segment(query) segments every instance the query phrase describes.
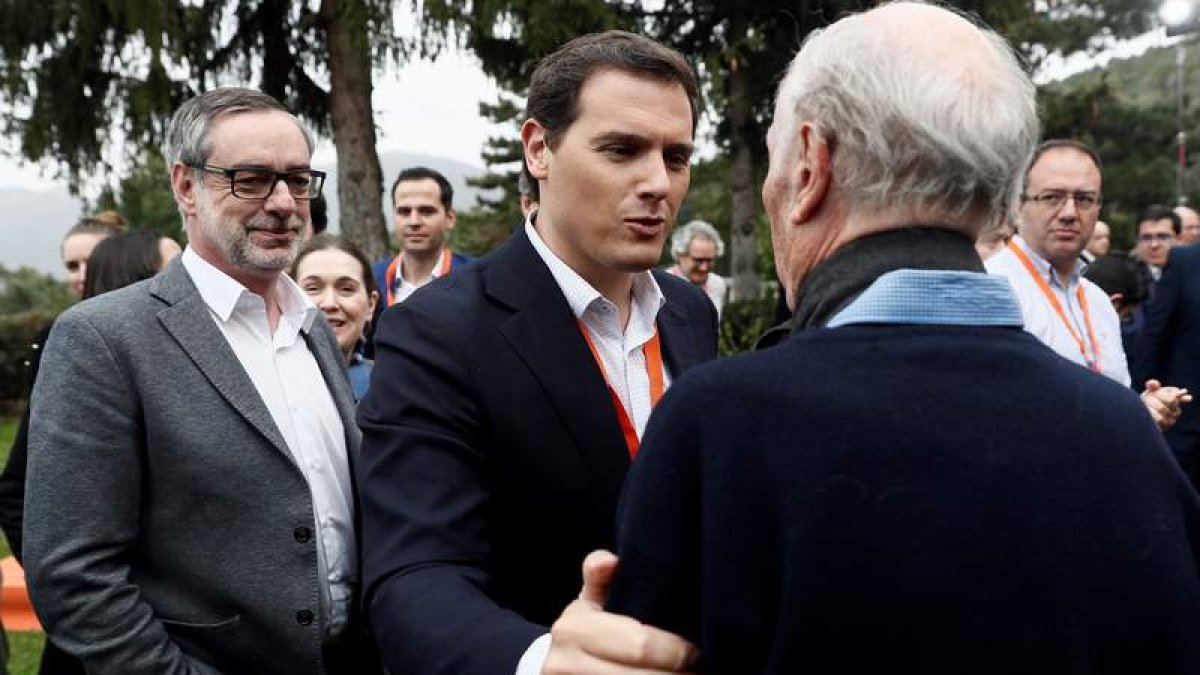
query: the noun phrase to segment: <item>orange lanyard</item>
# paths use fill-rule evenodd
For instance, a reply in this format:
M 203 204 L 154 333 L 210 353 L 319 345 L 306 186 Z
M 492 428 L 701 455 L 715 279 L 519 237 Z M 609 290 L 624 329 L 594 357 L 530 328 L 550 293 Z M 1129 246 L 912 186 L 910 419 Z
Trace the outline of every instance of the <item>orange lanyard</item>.
M 608 377 L 603 361 L 592 339 L 586 326 L 581 320 L 577 320 L 581 332 L 605 380 L 631 459 L 636 456 L 640 446 L 640 441 L 634 424 L 611 381 Z M 664 392 L 664 379 L 660 340 L 657 330 L 649 341 L 643 345 L 647 374 L 650 386 L 651 408 L 657 405 Z
M 1038 272 L 1030 258 L 1014 242 L 1010 241 L 1008 247 L 1017 257 L 1033 278 L 1041 291 L 1060 318 L 1077 344 L 1080 351 L 1091 370 L 1097 373 L 1101 373 L 1101 355 L 1100 346 L 1095 334 L 1082 284 L 1081 282 L 1077 285 L 1076 296 L 1083 314 L 1084 321 L 1093 350 L 1093 355 L 1089 356 L 1085 344 L 1067 316 L 1057 298 L 1042 275 Z
M 389 307 L 394 304 L 393 295 L 393 289 L 395 285 L 396 275 L 400 272 L 403 255 L 401 251 L 388 266 L 385 272 L 385 293 L 386 299 L 385 306 Z M 439 266 L 438 277 L 444 276 L 450 272 L 452 263 L 452 255 L 449 248 L 444 248 L 442 254 L 442 259 Z

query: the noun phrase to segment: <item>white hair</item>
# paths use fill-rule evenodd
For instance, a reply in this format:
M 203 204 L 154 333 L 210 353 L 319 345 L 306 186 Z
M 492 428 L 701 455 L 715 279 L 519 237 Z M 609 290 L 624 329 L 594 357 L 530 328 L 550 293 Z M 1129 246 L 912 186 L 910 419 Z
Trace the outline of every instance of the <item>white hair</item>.
M 794 136 L 801 121 L 810 121 L 831 150 L 834 184 L 852 210 L 883 212 L 912 207 L 953 220 L 968 214 L 985 217 L 987 222 L 962 225 L 971 230 L 1008 218 L 1019 198 L 1024 171 L 1040 134 L 1034 87 L 1014 52 L 1001 36 L 972 20 L 991 48 L 995 68 L 972 70 L 965 66 L 931 67 L 929 58 L 902 58 L 889 37 L 864 28 L 861 13 L 810 34 L 779 87 L 776 113 L 781 129 Z
M 724 253 L 724 243 L 715 227 L 703 220 L 693 220 L 676 230 L 671 238 L 671 253 L 675 260 L 688 253 L 692 240 L 698 237 L 712 241 L 716 248 L 716 256 L 721 257 Z

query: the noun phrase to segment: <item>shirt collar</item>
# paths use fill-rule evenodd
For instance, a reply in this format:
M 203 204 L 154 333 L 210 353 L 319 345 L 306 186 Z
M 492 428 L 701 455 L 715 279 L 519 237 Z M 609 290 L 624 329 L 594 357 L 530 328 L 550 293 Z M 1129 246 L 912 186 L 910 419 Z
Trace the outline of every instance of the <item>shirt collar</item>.
M 1020 308 L 1011 286 L 1006 278 L 972 271 L 901 269 L 885 273 L 844 309 L 831 318 L 827 324 L 830 328 L 854 324 L 891 324 L 997 326 L 1023 327 L 1023 320 Z
M 1088 264 L 1082 258 L 1078 258 L 1075 267 L 1065 281 L 1050 262 L 1031 249 L 1027 241 L 1018 234 L 1012 237 L 1011 241 L 1027 255 L 1039 273 L 1050 282 L 1056 283 L 1061 287 L 1066 288 L 1077 281 L 1082 275 Z
M 181 256 L 181 262 L 189 274 L 206 306 L 224 323 L 228 322 L 236 310 L 264 304 L 262 298 L 250 291 L 241 284 L 198 255 L 189 245 Z M 275 283 L 276 294 L 283 319 L 289 324 L 308 334 L 318 313 L 317 309 L 295 282 L 285 274 L 279 273 Z
M 548 267 L 553 277 L 563 293 L 575 317 L 581 319 L 586 311 L 597 301 L 609 302 L 600 293 L 554 253 L 546 244 L 534 227 L 531 219 L 526 219 L 525 232 L 538 255 Z M 665 296 L 649 270 L 642 272 L 634 273 L 632 283 L 632 311 L 638 318 L 651 324 L 655 321 L 658 312 L 665 303 Z

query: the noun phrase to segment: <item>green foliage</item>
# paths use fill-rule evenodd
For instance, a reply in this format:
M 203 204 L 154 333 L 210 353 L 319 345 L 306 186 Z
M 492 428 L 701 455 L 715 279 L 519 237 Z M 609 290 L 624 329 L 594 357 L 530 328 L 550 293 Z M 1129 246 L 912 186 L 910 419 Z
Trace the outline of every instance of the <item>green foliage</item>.
M 70 305 L 74 298 L 66 286 L 61 282 L 48 275 L 28 267 L 10 270 L 0 264 L 0 316 L 31 311 L 42 311 L 56 314 Z
M 777 297 L 770 292 L 757 299 L 729 302 L 724 306 L 719 332 L 719 356 L 727 356 L 752 350 L 756 342 L 764 333 L 775 325 L 775 316 Z
M 15 314 L 0 315 L 0 401 L 9 402 L 24 399 L 31 383 L 27 382 L 27 362 L 31 345 L 40 332 L 53 320 L 54 314 L 44 311 L 31 311 Z
M 157 150 L 148 150 L 142 154 L 127 176 L 121 180 L 116 193 L 107 190 L 98 203 L 101 209 L 113 209 L 121 213 L 131 228 L 152 230 L 182 243 L 185 239 L 180 216 L 175 203 L 169 181 L 165 161 Z
M 10 675 L 36 675 L 39 671 L 40 658 L 45 642 L 45 635 L 42 631 L 8 632 L 10 659 L 8 665 Z

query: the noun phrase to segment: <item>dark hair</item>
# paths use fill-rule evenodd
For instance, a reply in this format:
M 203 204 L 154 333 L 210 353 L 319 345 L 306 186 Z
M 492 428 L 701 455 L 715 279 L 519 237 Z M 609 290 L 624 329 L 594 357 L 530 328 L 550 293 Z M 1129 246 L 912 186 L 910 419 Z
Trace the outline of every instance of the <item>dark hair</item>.
M 327 210 L 327 203 L 324 196 L 320 196 L 310 201 L 310 213 L 312 226 L 314 234 L 320 234 L 326 231 L 328 225 Z
M 439 185 L 440 200 L 444 208 L 448 211 L 453 208 L 453 188 L 444 175 L 437 171 L 423 166 L 409 168 L 402 171 L 393 184 L 391 190 L 391 194 L 394 204 L 396 190 L 401 182 L 416 181 L 428 179 L 435 181 Z
M 369 261 L 359 247 L 346 238 L 339 235 L 325 232 L 316 235 L 303 244 L 297 253 L 288 275 L 295 279 L 302 260 L 310 254 L 322 250 L 333 249 L 341 251 L 349 255 L 358 262 L 362 270 L 363 284 L 368 296 L 379 291 Z
M 1171 207 L 1160 204 L 1154 204 L 1143 210 L 1135 224 L 1135 236 L 1140 235 L 1143 223 L 1152 223 L 1167 219 L 1171 221 L 1173 231 L 1175 235 L 1179 235 L 1182 230 L 1182 221 L 1180 217 Z
M 587 78 L 597 71 L 611 69 L 682 86 L 689 100 L 694 134 L 699 112 L 699 90 L 694 72 L 682 55 L 645 37 L 623 31 L 611 30 L 606 32 L 586 35 L 570 41 L 540 61 L 531 77 L 525 115 L 535 120 L 546 130 L 546 143 L 553 149 L 561 136 L 579 116 L 579 95 Z
M 1096 258 L 1085 270 L 1084 276 L 1102 289 L 1108 295 L 1120 293 L 1123 297 L 1123 306 L 1133 306 L 1142 302 L 1148 297 L 1149 290 L 1144 277 L 1139 268 L 1139 262 L 1122 253 L 1113 252 Z
M 136 230 L 108 237 L 97 244 L 88 261 L 82 298 L 90 298 L 154 276 L 162 266 L 160 247 L 161 237 L 158 233 L 146 230 Z
M 1045 141 L 1035 150 L 1025 171 L 1024 187 L 1028 187 L 1028 177 L 1030 172 L 1044 154 L 1052 150 L 1067 149 L 1076 151 L 1089 157 L 1096 167 L 1102 174 L 1102 164 L 1098 154 L 1088 144 L 1072 139 L 1051 139 Z

